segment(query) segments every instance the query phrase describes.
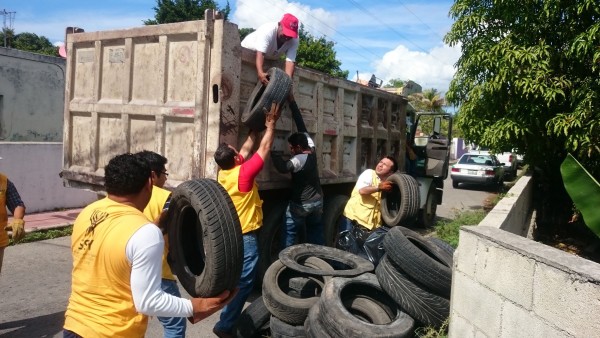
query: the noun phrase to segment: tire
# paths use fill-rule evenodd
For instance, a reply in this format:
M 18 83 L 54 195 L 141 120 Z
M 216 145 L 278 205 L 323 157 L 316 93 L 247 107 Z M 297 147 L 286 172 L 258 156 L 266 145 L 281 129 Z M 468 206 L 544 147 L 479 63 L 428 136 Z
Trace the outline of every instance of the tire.
M 327 332 L 325 326 L 324 328 L 320 321 L 321 316 L 321 312 L 319 302 L 310 308 L 307 318 L 304 324 L 305 333 L 308 338 L 332 338 Z
M 269 329 L 271 314 L 264 303 L 263 297 L 260 296 L 244 309 L 237 321 L 235 329 L 235 336 L 239 338 L 259 338 L 263 336 L 263 333 Z
M 452 180 L 452 184 L 453 188 L 458 189 L 459 187 L 459 182 L 455 180 Z
M 390 298 L 383 290 L 374 274 L 369 273 L 353 278 L 334 278 L 326 285 L 318 304 L 321 314 L 319 321 L 331 337 L 411 337 L 413 333 L 414 320 L 395 303 Z M 350 310 L 344 305 L 344 301 L 349 299 L 362 299 L 362 301 L 355 303 L 356 307 Z M 357 310 L 359 304 L 369 306 L 361 308 L 361 316 L 357 316 L 351 312 Z M 365 313 L 369 307 L 379 307 L 374 313 Z
M 427 199 L 425 205 L 423 209 L 419 211 L 419 224 L 426 228 L 430 228 L 435 226 L 436 222 L 436 215 L 438 203 L 438 196 L 437 187 L 433 181 L 427 195 Z
M 243 245 L 240 222 L 235 208 L 229 196 L 225 190 L 217 181 L 209 179 L 199 179 L 184 182 L 173 191 L 167 218 L 167 227 L 169 236 L 169 260 L 171 268 L 186 291 L 193 297 L 213 297 L 225 290 L 233 290 L 238 284 L 241 274 L 243 259 Z
M 281 262 L 289 268 L 309 275 L 325 276 L 345 276 L 350 277 L 373 271 L 375 266 L 368 260 L 351 253 L 334 248 L 305 243 L 286 248 L 279 253 L 279 258 Z M 344 269 L 329 271 L 308 267 L 299 263 L 312 256 L 324 260 L 333 266 L 344 265 L 350 269 Z
M 449 316 L 450 304 L 448 299 L 433 294 L 422 289 L 410 280 L 408 276 L 403 273 L 400 268 L 394 265 L 386 254 L 376 268 L 376 275 L 379 282 L 384 291 L 405 311 L 413 318 L 423 325 L 439 328 Z
M 452 273 L 452 256 L 417 233 L 400 227 L 397 227 L 390 230 L 384 239 L 384 247 L 389 259 L 399 267 L 425 290 L 446 298 L 450 297 Z
M 397 173 L 388 177 L 387 180 L 393 182 L 398 187 L 398 191 L 394 188 L 393 192 L 389 193 L 383 192 L 381 202 L 381 210 L 382 218 L 386 225 L 391 227 L 402 224 L 402 222 L 417 216 L 419 211 L 420 201 L 418 183 L 412 176 L 404 174 Z
M 281 69 L 274 67 L 267 70 L 267 75 L 269 82 L 265 85 L 258 81 L 247 102 L 241 118 L 242 123 L 252 130 L 261 131 L 265 129 L 265 111 L 270 111 L 272 103 L 275 102 L 280 105 L 286 100 L 292 85 L 292 79 Z
M 304 322 L 299 325 L 294 325 L 286 323 L 282 321 L 275 316 L 271 316 L 270 322 L 271 334 L 270 338 L 303 338 L 307 337 L 304 327 Z
M 428 237 L 427 240 L 437 246 L 441 249 L 447 253 L 452 256 L 454 255 L 455 248 L 447 242 L 439 238 L 433 237 Z
M 303 298 L 296 298 L 287 294 L 290 291 L 289 280 L 294 277 L 304 275 L 287 267 L 278 260 L 273 263 L 269 268 L 266 273 L 263 280 L 262 292 L 265 305 L 272 315 L 289 324 L 295 325 L 299 325 L 303 324 L 307 316 L 309 309 L 318 301 L 321 288 L 316 294 L 311 297 Z M 315 257 L 308 257 L 303 263 L 305 266 L 323 271 L 333 271 L 332 267 L 324 261 Z M 324 285 L 331 277 L 321 277 L 321 285 Z
M 258 270 L 255 285 L 259 291 L 264 275 L 271 264 L 278 259 L 278 255 L 282 248 L 281 237 L 285 222 L 285 213 L 288 203 L 287 199 L 277 203 L 263 213 L 264 214 L 263 225 L 260 230 L 258 236 L 259 248 L 259 255 Z
M 322 220 L 324 229 L 324 236 L 326 245 L 330 247 L 335 247 L 335 243 L 337 242 L 337 238 L 340 231 L 340 218 L 343 214 L 346 205 L 349 199 L 349 197 L 345 195 L 335 195 L 325 199 L 324 204 Z

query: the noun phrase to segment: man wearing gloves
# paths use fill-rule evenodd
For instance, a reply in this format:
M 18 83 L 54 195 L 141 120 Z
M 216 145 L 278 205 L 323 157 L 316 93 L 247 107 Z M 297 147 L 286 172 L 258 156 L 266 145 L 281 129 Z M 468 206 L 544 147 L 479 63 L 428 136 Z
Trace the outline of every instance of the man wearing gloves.
M 352 191 L 350 198 L 344 210 L 345 224 L 342 224 L 343 230 L 350 230 L 353 226 L 358 227 L 369 232 L 376 229 L 381 226 L 381 215 L 380 211 L 381 197 L 381 191 L 390 192 L 392 189 L 392 183 L 385 180 L 398 170 L 398 165 L 396 159 L 391 156 L 385 156 L 380 160 L 375 169 L 367 169 L 360 175 L 355 186 Z
M 24 225 L 25 206 L 14 184 L 4 174 L 0 173 L 0 271 L 1 273 L 4 251 L 9 243 L 9 239 L 7 231 L 12 231 L 12 238 L 14 242 L 18 242 L 25 236 Z M 8 218 L 7 207 L 13 215 L 13 220 L 9 225 Z

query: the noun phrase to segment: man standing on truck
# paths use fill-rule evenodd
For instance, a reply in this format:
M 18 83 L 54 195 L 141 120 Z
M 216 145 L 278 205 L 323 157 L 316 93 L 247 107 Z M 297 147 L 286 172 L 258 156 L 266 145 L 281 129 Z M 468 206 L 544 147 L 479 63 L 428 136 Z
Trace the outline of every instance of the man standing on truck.
M 166 168 L 167 158 L 159 154 L 152 151 L 145 150 L 137 153 L 147 161 L 151 168 L 152 192 L 151 198 L 143 212 L 149 220 L 160 226 L 159 222 L 161 217 L 165 214 L 168 209 L 171 196 L 171 192 L 163 188 L 166 182 L 168 175 Z M 165 245 L 162 260 L 162 272 L 161 289 L 166 292 L 177 297 L 181 297 L 175 276 L 173 274 L 167 261 L 168 249 L 168 238 L 166 234 L 164 236 Z M 167 317 L 159 316 L 157 317 L 163 327 L 165 338 L 185 337 L 186 327 L 186 319 L 183 317 Z M 165 233 L 166 229 L 160 229 Z
M 299 21 L 293 14 L 286 13 L 278 23 L 272 22 L 266 23 L 262 25 L 255 31 L 246 36 L 240 44 L 244 47 L 256 51 L 256 68 L 259 81 L 265 85 L 267 84 L 269 80 L 263 67 L 265 58 L 273 60 L 279 59 L 281 55 L 286 54 L 285 73 L 292 78 L 295 67 L 295 62 L 299 41 L 298 35 Z
M 236 297 L 221 311 L 220 320 L 213 328 L 213 332 L 220 338 L 233 337 L 233 328 L 253 287 L 258 259 L 258 243 L 256 231 L 262 226 L 263 217 L 262 204 L 258 191 L 258 186 L 255 179 L 264 166 L 264 161 L 269 154 L 273 143 L 275 125 L 280 116 L 279 106 L 273 102 L 270 112 L 266 113 L 266 130 L 254 156 L 248 158 L 258 138 L 258 132 L 250 131 L 249 136 L 242 146 L 239 152 L 231 145 L 224 143 L 219 146 L 215 152 L 214 158 L 220 169 L 218 175 L 218 181 L 223 186 L 230 196 L 238 214 L 242 228 L 244 257 L 242 272 L 239 283 L 239 291 Z
M 20 241 L 25 235 L 24 224 L 25 206 L 15 186 L 4 174 L 0 173 L 0 271 L 1 273 L 4 251 L 9 243 L 9 239 L 7 231 L 12 231 L 12 238 L 15 243 Z M 8 220 L 7 207 L 13 215 L 13 221 L 8 225 Z
M 323 193 L 320 183 L 317 158 L 314 143 L 307 131 L 300 111 L 295 101 L 292 93 L 289 94 L 290 101 L 288 101 L 298 132 L 288 136 L 288 143 L 293 157 L 286 161 L 277 154 L 272 154 L 272 160 L 274 165 L 279 172 L 292 174 L 292 194 L 286 212 L 286 230 L 283 236 L 283 248 L 296 244 L 297 231 L 303 231 L 307 242 L 319 245 L 325 245 L 323 233 L 322 215 L 323 211 Z
M 392 156 L 385 156 L 380 160 L 375 169 L 367 169 L 360 175 L 355 186 L 352 191 L 350 198 L 345 207 L 342 219 L 342 230 L 349 230 L 354 227 L 358 227 L 361 231 L 369 233 L 381 226 L 381 215 L 380 211 L 381 197 L 381 191 L 390 192 L 392 189 L 392 183 L 385 180 L 399 169 L 396 159 Z
M 194 323 L 204 319 L 220 309 L 235 296 L 235 292 L 226 291 L 213 298 L 201 298 L 183 299 L 161 291 L 161 259 L 164 249 L 163 235 L 157 226 L 149 221 L 142 212 L 150 200 L 152 191 L 151 168 L 141 156 L 132 154 L 123 154 L 113 157 L 106 166 L 104 179 L 107 197 L 85 207 L 75 220 L 71 238 L 71 246 L 73 262 L 71 293 L 65 316 L 64 337 L 144 337 L 147 328 L 148 316 L 187 317 Z

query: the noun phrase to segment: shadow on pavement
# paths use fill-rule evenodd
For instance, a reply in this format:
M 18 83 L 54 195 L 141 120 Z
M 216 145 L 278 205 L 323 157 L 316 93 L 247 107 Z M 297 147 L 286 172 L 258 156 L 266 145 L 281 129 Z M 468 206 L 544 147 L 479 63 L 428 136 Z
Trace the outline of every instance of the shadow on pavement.
M 37 317 L 24 319 L 10 322 L 0 323 L 0 333 L 0 337 L 22 338 L 41 337 L 52 337 L 63 330 L 64 318 L 64 311 L 59 312 Z

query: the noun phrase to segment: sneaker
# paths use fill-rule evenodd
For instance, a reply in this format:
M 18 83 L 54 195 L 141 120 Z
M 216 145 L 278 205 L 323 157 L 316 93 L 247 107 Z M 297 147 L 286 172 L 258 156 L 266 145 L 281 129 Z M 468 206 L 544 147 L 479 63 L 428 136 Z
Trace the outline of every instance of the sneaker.
M 220 330 L 216 328 L 213 328 L 213 332 L 217 337 L 222 338 L 234 338 L 234 336 L 232 333 Z

